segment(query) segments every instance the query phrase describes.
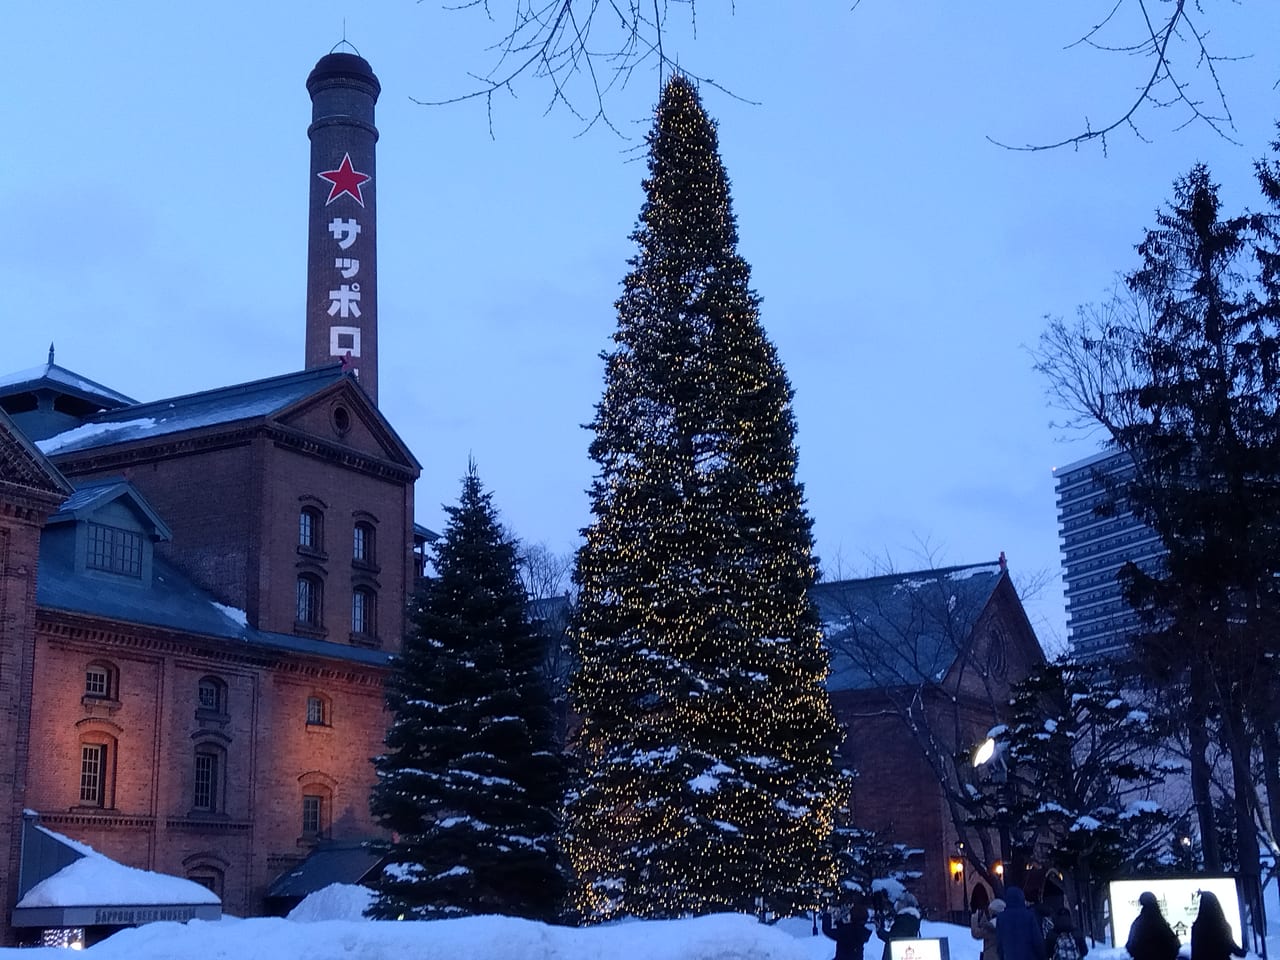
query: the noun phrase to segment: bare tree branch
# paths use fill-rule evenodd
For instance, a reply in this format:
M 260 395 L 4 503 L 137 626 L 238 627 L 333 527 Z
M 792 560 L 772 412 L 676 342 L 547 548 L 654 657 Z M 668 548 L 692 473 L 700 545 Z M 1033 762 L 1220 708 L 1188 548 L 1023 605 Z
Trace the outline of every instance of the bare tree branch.
M 498 39 L 487 50 L 497 58 L 488 72 L 470 75 L 476 86 L 456 96 L 434 99 L 412 98 L 415 103 L 435 106 L 484 99 L 489 116 L 491 137 L 493 96 L 502 91 L 514 96 L 520 80 L 543 81 L 552 89 L 545 111 L 561 106 L 584 124 L 582 134 L 600 122 L 620 136 L 624 136 L 605 111 L 607 94 L 626 87 L 639 67 L 656 69 L 659 86 L 673 71 L 743 100 L 711 78 L 697 74 L 671 58 L 663 39 L 674 26 L 671 20 L 674 6 L 687 8 L 689 33 L 696 37 L 696 0 L 506 0 L 513 16 Z M 493 22 L 490 0 L 469 0 L 443 9 L 459 12 L 481 10 Z
M 1151 0 L 1118 0 L 1106 16 L 1067 48 L 1082 46 L 1113 53 L 1123 53 L 1152 59 L 1151 69 L 1124 110 L 1101 127 L 1094 127 L 1086 116 L 1083 132 L 1050 143 L 1015 145 L 987 136 L 990 142 L 1007 149 L 1021 151 L 1041 151 L 1070 146 L 1075 148 L 1093 141 L 1099 141 L 1105 155 L 1108 135 L 1125 126 L 1139 139 L 1146 140 L 1136 124 L 1136 115 L 1144 108 L 1179 108 L 1186 113 L 1177 130 L 1195 123 L 1203 123 L 1224 139 L 1233 143 L 1234 122 L 1217 69 L 1217 63 L 1243 58 L 1213 53 L 1208 44 L 1209 31 L 1200 24 L 1204 10 L 1199 0 L 1162 0 L 1169 8 L 1165 16 L 1152 18 Z M 1136 7 L 1141 16 L 1142 32 L 1137 42 L 1113 44 L 1101 41 L 1104 31 L 1116 25 L 1118 12 Z M 1193 82 L 1193 73 L 1201 70 L 1207 73 L 1213 92 L 1208 107 Z M 1189 66 L 1176 59 L 1175 52 L 1180 49 L 1192 51 L 1195 61 Z

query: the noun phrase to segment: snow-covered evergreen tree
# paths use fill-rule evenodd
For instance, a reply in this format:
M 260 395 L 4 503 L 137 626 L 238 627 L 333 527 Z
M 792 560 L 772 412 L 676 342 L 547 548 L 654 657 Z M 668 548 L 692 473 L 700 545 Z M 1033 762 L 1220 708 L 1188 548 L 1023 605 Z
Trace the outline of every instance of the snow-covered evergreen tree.
M 1013 842 L 1028 850 L 1048 851 L 1049 863 L 1082 881 L 1105 880 L 1155 867 L 1167 854 L 1174 816 L 1181 812 L 1163 809 L 1160 787 L 1167 775 L 1186 766 L 1166 749 L 1167 724 L 1132 690 L 1125 690 L 1100 664 L 1063 659 L 1042 665 L 1013 688 L 1008 727 L 995 732 L 1005 782 L 988 783 L 977 799 L 975 820 L 990 825 L 1009 824 Z
M 748 265 L 737 252 L 737 229 L 715 131 L 690 81 L 677 76 L 663 90 L 649 144 L 647 195 L 633 238 L 638 246 L 617 305 L 618 321 L 590 451 L 599 469 L 591 491 L 593 518 L 574 573 L 581 589 L 574 627 L 581 661 L 572 683 L 585 775 L 570 805 L 568 848 L 579 878 L 578 906 L 588 920 L 623 915 L 658 917 L 752 909 L 758 896 L 777 914 L 808 905 L 835 879 L 828 838 L 840 788 L 832 754 L 841 739 L 823 683 L 828 663 L 807 591 L 815 577 L 811 527 L 798 481 L 790 385 L 774 347 L 762 330 Z
M 374 759 L 378 777 L 370 804 L 376 821 L 392 833 L 387 866 L 376 880 L 378 896 L 369 913 L 375 918 L 428 918 L 495 913 L 547 920 L 559 915 L 566 886 L 557 841 L 563 795 L 563 762 L 557 749 L 549 687 L 542 672 L 543 640 L 534 633 L 525 617 L 526 597 L 518 576 L 515 546 L 503 534 L 494 508 L 472 465 L 464 481 L 459 504 L 445 508 L 450 518 L 443 537 L 433 548 L 436 576 L 426 582 L 413 601 L 410 630 L 388 680 L 386 699 L 394 719 L 386 738 L 386 753 Z

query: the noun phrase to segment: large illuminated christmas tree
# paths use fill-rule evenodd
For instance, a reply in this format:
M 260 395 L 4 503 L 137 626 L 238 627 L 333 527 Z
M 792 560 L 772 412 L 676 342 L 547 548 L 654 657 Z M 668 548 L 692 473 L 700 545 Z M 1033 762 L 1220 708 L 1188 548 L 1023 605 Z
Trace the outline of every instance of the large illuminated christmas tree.
M 816 889 L 834 878 L 826 842 L 839 799 L 833 755 L 840 738 L 823 684 L 828 664 L 807 592 L 815 576 L 811 529 L 796 471 L 792 390 L 774 347 L 761 328 L 748 265 L 737 252 L 737 229 L 714 127 L 689 80 L 677 76 L 665 86 L 649 141 L 647 196 L 633 238 L 638 246 L 619 301 L 615 347 L 606 354 L 606 386 L 593 423 L 593 518 L 576 564 L 581 599 L 574 627 L 582 661 L 572 685 L 584 774 L 569 809 L 568 849 L 579 878 L 577 904 L 587 920 L 623 915 L 662 917 L 755 909 L 758 896 L 776 913 L 812 905 Z
M 387 753 L 374 759 L 378 779 L 371 798 L 372 815 L 392 835 L 384 866 L 373 884 L 378 895 L 369 912 L 376 919 L 424 919 L 497 913 L 543 920 L 553 920 L 562 912 L 565 882 L 558 844 L 564 784 L 550 689 L 542 666 L 546 641 L 534 632 L 525 616 L 526 595 L 518 577 L 515 545 L 503 534 L 490 498 L 472 467 L 465 479 L 459 504 L 445 508 L 450 518 L 443 537 L 434 547 L 435 575 L 419 591 L 411 607 L 411 625 L 387 683 L 386 700 L 394 718 L 385 740 Z

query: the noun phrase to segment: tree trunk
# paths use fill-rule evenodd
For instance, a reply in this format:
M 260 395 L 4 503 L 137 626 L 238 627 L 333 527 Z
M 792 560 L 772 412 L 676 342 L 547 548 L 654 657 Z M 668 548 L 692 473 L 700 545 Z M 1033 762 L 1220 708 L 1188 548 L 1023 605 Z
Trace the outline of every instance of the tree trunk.
M 1192 661 L 1191 669 L 1191 707 L 1188 719 L 1192 796 L 1197 815 L 1205 873 L 1220 874 L 1222 868 L 1210 788 L 1210 770 L 1207 755 L 1210 740 L 1207 725 L 1207 709 L 1204 672 L 1207 668 L 1201 663 Z

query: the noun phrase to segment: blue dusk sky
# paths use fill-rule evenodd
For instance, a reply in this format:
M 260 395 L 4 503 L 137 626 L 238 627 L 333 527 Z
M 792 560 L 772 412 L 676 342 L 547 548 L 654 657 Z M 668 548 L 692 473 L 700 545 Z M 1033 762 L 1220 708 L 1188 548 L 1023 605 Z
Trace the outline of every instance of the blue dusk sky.
M 661 78 L 644 66 L 606 104 L 618 133 L 551 108 L 546 84 L 521 80 L 514 96 L 441 107 L 414 104 L 467 92 L 502 30 L 478 9 L 447 11 L 438 2 L 22 2 L 6 7 L 1 198 L 4 366 L 14 370 L 41 364 L 52 339 L 60 364 L 144 401 L 287 372 L 303 365 L 310 103 L 303 82 L 314 63 L 345 35 L 378 73 L 380 406 L 425 466 L 416 495 L 418 520 L 439 529 L 471 455 L 510 527 L 524 539 L 568 552 L 588 518 L 587 422 L 602 391 L 602 363 L 642 195 L 643 141 Z M 1122 130 L 1101 148 L 1013 153 L 987 141 L 1050 142 L 1120 114 L 1150 65 L 1139 58 L 1066 45 L 1105 16 L 1113 0 L 1058 3 L 868 0 L 858 3 L 698 0 L 696 38 L 684 5 L 673 4 L 666 48 L 683 64 L 744 98 L 703 87 L 731 179 L 741 241 L 771 334 L 796 390 L 800 466 L 826 575 L 992 561 L 1005 550 L 1016 580 L 1053 576 L 1027 607 L 1047 648 L 1066 640 L 1052 468 L 1095 452 L 1099 437 L 1063 436 L 1028 353 L 1050 316 L 1104 296 L 1178 176 L 1199 160 L 1211 165 L 1229 205 L 1257 204 L 1250 167 L 1272 138 L 1278 103 L 1280 3 L 1208 4 L 1216 51 L 1250 58 L 1219 64 L 1234 119 L 1233 144 L 1170 109 L 1138 115 L 1147 143 Z M 1106 40 L 1132 43 L 1137 26 L 1129 3 Z M 1213 93 L 1203 74 L 1191 74 L 1201 96 Z

